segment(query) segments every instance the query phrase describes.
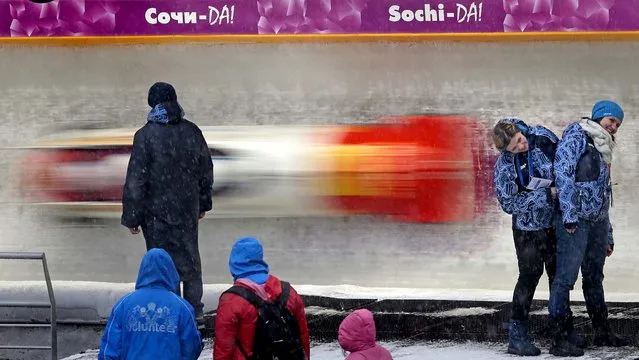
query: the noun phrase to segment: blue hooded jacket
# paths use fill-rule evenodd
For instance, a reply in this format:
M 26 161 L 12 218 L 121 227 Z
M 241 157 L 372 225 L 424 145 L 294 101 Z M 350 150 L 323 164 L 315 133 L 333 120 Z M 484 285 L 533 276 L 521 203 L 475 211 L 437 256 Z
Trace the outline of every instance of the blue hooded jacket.
M 494 185 L 498 201 L 505 212 L 512 215 L 512 225 L 514 229 L 526 231 L 535 231 L 552 227 L 555 213 L 557 209 L 556 203 L 552 198 L 549 188 L 542 188 L 532 191 L 525 188 L 528 184 L 530 175 L 554 181 L 553 166 L 554 155 L 558 138 L 553 132 L 542 126 L 529 126 L 519 119 L 513 118 L 508 118 L 501 121 L 514 123 L 522 128 L 528 142 L 529 149 L 526 153 L 514 154 L 504 150 L 495 163 L 494 172 Z M 528 159 L 532 162 L 533 173 L 529 175 L 530 165 Z M 523 168 L 520 175 L 517 169 L 517 162 Z
M 612 190 L 610 182 L 610 173 L 609 168 L 599 152 L 589 140 L 589 136 L 579 123 L 572 123 L 565 130 L 557 148 L 554 166 L 563 224 L 577 224 L 579 218 L 589 221 L 600 221 L 604 220 L 608 222 L 608 244 L 614 244 L 612 228 L 609 219 L 609 209 Z
M 171 257 L 164 249 L 151 249 L 143 257 L 135 287 L 135 291 L 124 296 L 114 305 L 103 335 L 99 353 L 98 360 L 122 360 L 129 359 L 142 360 L 146 359 L 153 360 L 193 360 L 198 358 L 202 350 L 202 339 L 197 327 L 193 306 L 176 294 L 179 284 L 179 276 Z
M 263 248 L 261 244 L 257 239 L 250 237 L 246 237 L 240 239 L 234 244 L 230 254 L 229 263 L 229 268 L 235 282 L 241 278 L 246 278 L 260 285 L 265 284 L 269 276 L 269 268 L 267 264 L 263 259 Z

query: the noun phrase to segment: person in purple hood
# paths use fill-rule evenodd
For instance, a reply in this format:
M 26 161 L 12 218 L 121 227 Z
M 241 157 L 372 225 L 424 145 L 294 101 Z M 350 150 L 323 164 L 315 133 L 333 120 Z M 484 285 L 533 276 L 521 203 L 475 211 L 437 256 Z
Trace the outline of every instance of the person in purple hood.
M 343 350 L 349 353 L 345 360 L 393 360 L 391 353 L 385 348 L 377 344 L 376 339 L 376 328 L 372 312 L 367 309 L 360 309 L 353 312 L 346 317 L 339 326 L 338 335 L 338 341 Z

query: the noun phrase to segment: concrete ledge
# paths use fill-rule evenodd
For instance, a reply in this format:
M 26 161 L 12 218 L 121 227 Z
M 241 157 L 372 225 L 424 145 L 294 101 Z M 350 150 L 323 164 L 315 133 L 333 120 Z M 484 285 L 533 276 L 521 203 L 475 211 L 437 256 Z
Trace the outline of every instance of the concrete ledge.
M 134 290 L 135 283 L 109 283 L 97 282 L 53 281 L 53 287 L 56 304 L 58 323 L 85 324 L 102 324 L 106 322 L 113 306 L 122 296 Z M 45 281 L 16 282 L 11 281 L 0 281 L 0 302 L 49 302 Z M 49 322 L 50 309 L 16 308 L 0 307 L 0 319 L 9 319 L 15 321 L 33 321 Z M 205 304 L 205 311 L 216 310 L 219 294 L 229 286 L 221 283 L 221 285 L 206 285 L 203 300 Z
M 366 308 L 374 312 L 379 340 L 427 341 L 441 340 L 504 341 L 507 334 L 503 324 L 509 320 L 511 295 L 510 291 L 368 288 L 347 285 L 331 286 L 294 285 L 304 299 L 311 336 L 316 341 L 334 341 L 337 337 L 337 330 L 342 319 L 355 309 Z M 134 283 L 60 282 L 54 282 L 53 286 L 57 304 L 60 358 L 85 350 L 98 348 L 104 327 L 114 303 L 121 297 L 134 289 Z M 639 345 L 639 303 L 636 294 L 607 294 L 612 328 L 618 333 L 631 339 L 635 346 Z M 0 282 L 0 302 L 14 301 L 48 301 L 45 282 L 6 282 Z M 20 308 L 0 308 L 0 321 L 30 323 L 48 323 L 50 319 L 49 309 Z M 48 329 L 0 329 L 1 343 L 40 344 L 48 344 Z M 210 284 L 205 286 L 203 301 L 205 305 L 205 327 L 203 334 L 210 339 L 214 334 L 215 311 L 220 293 L 228 288 L 230 284 Z M 547 293 L 539 292 L 531 310 L 531 334 L 535 339 L 544 341 L 547 315 Z M 582 297 L 575 291 L 573 305 L 576 327 L 588 338 L 592 334 Z M 25 352 L 0 352 L 0 358 L 19 359 Z
M 366 308 L 372 311 L 375 315 L 379 339 L 387 340 L 431 341 L 435 340 L 505 341 L 507 337 L 506 323 L 510 320 L 511 302 L 438 300 L 391 300 L 375 301 L 365 300 L 344 302 L 344 299 L 335 299 L 304 297 L 307 308 L 307 316 L 312 337 L 319 340 L 334 340 L 337 336 L 337 329 L 343 318 L 356 308 Z M 608 302 L 611 326 L 615 332 L 632 340 L 634 346 L 639 346 L 639 303 Z M 547 301 L 535 300 L 531 308 L 531 333 L 533 337 L 543 341 L 547 339 Z M 583 300 L 571 303 L 575 319 L 575 326 L 587 339 L 593 334 Z M 206 331 L 211 331 L 214 320 L 212 315 Z
M 351 311 L 357 308 L 365 307 L 375 312 L 427 313 L 478 307 L 487 308 L 509 309 L 513 291 L 491 291 L 476 289 L 422 289 L 400 288 L 375 288 L 346 285 L 322 286 L 292 284 L 303 297 L 307 306 L 342 311 Z M 118 299 L 127 293 L 134 290 L 134 283 L 83 282 L 79 281 L 54 281 L 53 286 L 59 323 L 104 323 L 110 314 L 112 307 Z M 44 281 L 0 281 L 0 302 L 48 302 L 48 296 Z M 49 309 L 14 308 L 0 307 L 0 319 L 9 319 L 31 321 L 49 321 Z M 205 284 L 203 302 L 205 306 L 204 311 L 211 314 L 217 307 L 219 296 L 231 284 Z M 639 305 L 639 293 L 609 293 L 605 295 L 611 305 L 618 303 L 624 308 L 634 304 Z M 536 301 L 543 303 L 549 293 L 540 291 L 535 294 Z M 576 304 L 583 303 L 583 296 L 578 292 L 573 292 L 572 297 Z
M 82 352 L 88 349 L 98 349 L 100 345 L 101 339 L 104 329 L 104 325 L 76 325 L 58 324 L 57 332 L 58 354 L 58 359 L 62 359 L 69 356 Z M 51 343 L 48 329 L 18 328 L 0 328 L 0 344 L 7 345 L 39 345 L 49 346 Z M 5 360 L 51 360 L 51 352 L 46 350 L 29 351 L 19 350 L 0 350 L 0 359 Z

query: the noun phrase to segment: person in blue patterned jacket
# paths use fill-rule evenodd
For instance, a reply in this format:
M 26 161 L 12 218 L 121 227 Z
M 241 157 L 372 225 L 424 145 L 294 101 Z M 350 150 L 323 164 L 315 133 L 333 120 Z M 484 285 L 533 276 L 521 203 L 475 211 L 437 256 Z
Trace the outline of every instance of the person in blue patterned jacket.
M 512 215 L 512 225 L 515 249 L 518 261 L 519 274 L 513 295 L 511 320 L 509 330 L 508 353 L 529 356 L 538 356 L 542 352 L 529 340 L 528 333 L 529 328 L 528 324 L 530 307 L 537 286 L 545 268 L 550 284 L 554 278 L 555 270 L 556 239 L 553 227 L 553 219 L 557 211 L 556 192 L 554 186 L 553 161 L 558 138 L 553 132 L 542 126 L 529 126 L 518 118 L 501 119 L 494 127 L 492 138 L 496 147 L 501 153 L 495 164 L 494 171 L 494 184 L 498 201 L 505 212 Z M 549 186 L 535 188 L 533 178 L 551 180 Z
M 557 273 L 551 288 L 549 303 L 549 317 L 554 333 L 554 337 L 550 352 L 555 355 L 568 356 L 578 353 L 566 339 L 566 319 L 569 313 L 569 293 L 577 280 L 580 268 L 583 282 L 582 286 L 588 314 L 592 322 L 594 333 L 594 345 L 599 346 L 626 346 L 628 342 L 612 333 L 608 321 L 608 312 L 604 297 L 603 281 L 604 275 L 603 270 L 606 257 L 612 255 L 614 244 L 609 216 L 609 209 L 612 197 L 610 167 L 614 145 L 614 137 L 624 118 L 624 113 L 621 107 L 615 102 L 605 100 L 596 103 L 593 107 L 591 117 L 572 123 L 565 129 L 556 151 L 554 168 L 561 213 L 561 217 L 557 217 Z

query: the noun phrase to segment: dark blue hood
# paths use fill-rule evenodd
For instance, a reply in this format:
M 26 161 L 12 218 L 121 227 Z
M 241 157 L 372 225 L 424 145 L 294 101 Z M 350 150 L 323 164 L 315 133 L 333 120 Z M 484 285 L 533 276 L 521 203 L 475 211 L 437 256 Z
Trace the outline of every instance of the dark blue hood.
M 138 289 L 152 287 L 160 287 L 176 293 L 179 285 L 179 275 L 175 266 L 169 254 L 163 249 L 154 248 L 148 251 L 144 256 L 141 262 L 135 288 Z
M 234 280 L 245 278 L 259 284 L 264 284 L 268 278 L 269 268 L 267 264 L 263 259 L 263 247 L 257 239 L 248 237 L 237 240 L 231 251 L 229 262 L 229 268 Z

